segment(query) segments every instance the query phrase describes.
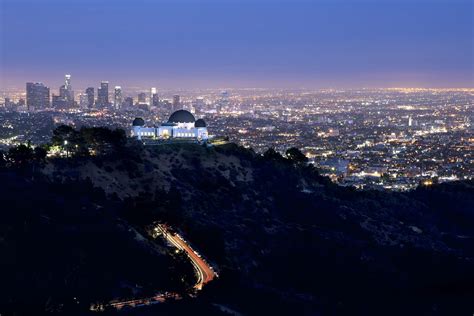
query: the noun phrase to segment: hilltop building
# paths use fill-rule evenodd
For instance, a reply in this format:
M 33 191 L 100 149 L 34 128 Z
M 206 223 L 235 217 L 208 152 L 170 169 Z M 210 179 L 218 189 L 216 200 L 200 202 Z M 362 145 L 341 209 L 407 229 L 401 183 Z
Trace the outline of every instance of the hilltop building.
M 146 138 L 165 139 L 174 138 L 202 140 L 206 140 L 209 138 L 206 124 L 203 119 L 196 120 L 191 112 L 184 110 L 178 110 L 171 114 L 167 122 L 163 123 L 159 126 L 147 126 L 142 118 L 135 118 L 132 125 L 131 135 L 139 139 Z

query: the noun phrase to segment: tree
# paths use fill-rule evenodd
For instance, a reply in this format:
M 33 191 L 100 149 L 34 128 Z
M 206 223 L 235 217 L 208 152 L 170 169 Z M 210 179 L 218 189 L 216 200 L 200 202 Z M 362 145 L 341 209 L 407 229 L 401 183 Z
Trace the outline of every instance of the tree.
M 34 148 L 34 158 L 39 161 L 44 161 L 46 158 L 47 154 L 47 150 L 44 148 L 39 146 Z
M 111 141 L 114 146 L 121 146 L 125 144 L 127 139 L 127 138 L 125 130 L 121 129 L 116 129 L 112 131 L 111 136 L 112 141 Z
M 0 168 L 4 167 L 6 164 L 5 155 L 3 151 L 0 151 Z
M 16 165 L 23 165 L 32 161 L 34 157 L 34 153 L 32 148 L 28 146 L 21 144 L 21 145 L 14 147 L 10 148 L 7 155 L 8 160 L 12 163 Z
M 117 148 L 123 146 L 126 142 L 126 135 L 125 131 L 121 129 L 117 129 L 113 130 L 107 128 L 101 127 L 82 127 L 79 132 L 79 136 L 80 141 L 78 144 L 79 147 L 84 147 L 91 148 L 98 152 L 105 152 L 113 147 Z
M 51 140 L 53 145 L 61 146 L 65 145 L 65 141 L 69 142 L 70 144 L 73 140 L 73 136 L 77 133 L 74 129 L 73 127 L 65 125 L 60 125 L 53 130 L 53 135 Z
M 83 127 L 78 131 L 73 128 L 72 126 L 60 125 L 53 131 L 52 144 L 58 146 L 62 147 L 75 156 L 88 156 L 90 149 L 97 153 L 103 153 L 122 146 L 126 143 L 127 139 L 125 131 L 121 129 L 112 130 L 105 127 Z
M 263 157 L 267 160 L 281 161 L 285 161 L 285 158 L 279 153 L 272 148 L 269 148 L 268 150 L 264 152 Z
M 286 157 L 292 161 L 293 162 L 299 164 L 308 162 L 308 158 L 297 148 L 295 147 L 291 147 L 293 148 L 289 148 L 286 152 Z

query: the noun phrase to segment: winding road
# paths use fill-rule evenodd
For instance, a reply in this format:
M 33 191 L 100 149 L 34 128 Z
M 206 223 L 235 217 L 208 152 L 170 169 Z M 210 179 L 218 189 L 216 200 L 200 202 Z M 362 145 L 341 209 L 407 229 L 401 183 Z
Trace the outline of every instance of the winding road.
M 157 224 L 153 229 L 152 236 L 156 238 L 161 236 L 167 240 L 169 244 L 180 250 L 184 251 L 194 267 L 197 277 L 197 282 L 193 288 L 197 290 L 202 290 L 203 286 L 218 276 L 210 264 L 205 261 L 198 252 L 195 251 L 179 234 L 171 232 L 165 225 Z M 90 311 L 104 311 L 108 306 L 116 309 L 121 309 L 125 307 L 135 307 L 155 304 L 164 302 L 171 299 L 176 300 L 183 298 L 177 293 L 166 292 L 164 293 L 160 293 L 152 297 L 119 301 L 113 301 L 105 305 L 95 304 L 90 307 Z
M 178 249 L 185 251 L 192 264 L 196 271 L 198 277 L 198 281 L 194 287 L 195 289 L 200 290 L 207 283 L 213 280 L 217 275 L 214 271 L 212 267 L 189 245 L 179 234 L 174 234 L 170 232 L 164 225 L 157 225 L 154 229 L 156 233 L 162 234 L 168 242 Z

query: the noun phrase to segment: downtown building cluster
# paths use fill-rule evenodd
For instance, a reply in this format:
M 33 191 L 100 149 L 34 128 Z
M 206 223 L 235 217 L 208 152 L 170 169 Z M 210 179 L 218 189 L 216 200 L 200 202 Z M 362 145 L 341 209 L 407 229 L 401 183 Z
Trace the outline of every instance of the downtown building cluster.
M 80 109 L 87 110 L 108 108 L 118 110 L 136 108 L 147 110 L 161 108 L 166 108 L 170 113 L 181 108 L 180 95 L 173 95 L 172 100 L 164 99 L 160 99 L 156 88 L 152 87 L 148 93 L 144 92 L 139 92 L 135 98 L 131 96 L 125 96 L 121 86 L 115 86 L 112 90 L 109 86 L 109 81 L 101 81 L 98 88 L 88 87 L 83 91 L 76 95 L 73 89 L 71 79 L 71 75 L 65 74 L 64 84 L 60 86 L 58 94 L 51 93 L 51 89 L 42 82 L 30 82 L 26 83 L 26 98 L 20 98 L 16 104 L 9 96 L 4 99 L 4 107 L 9 109 L 16 108 L 23 108 L 29 111 L 38 111 L 48 109 Z

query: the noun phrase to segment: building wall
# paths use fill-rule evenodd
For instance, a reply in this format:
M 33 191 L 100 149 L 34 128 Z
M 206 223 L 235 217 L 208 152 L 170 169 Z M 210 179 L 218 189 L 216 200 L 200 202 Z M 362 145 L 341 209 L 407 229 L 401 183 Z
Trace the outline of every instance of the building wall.
M 172 137 L 173 135 L 173 127 L 171 126 L 162 126 L 158 128 L 158 136 L 164 138 Z
M 143 137 L 148 138 L 152 137 L 167 138 L 193 138 L 207 140 L 208 136 L 207 127 L 197 128 L 180 128 L 176 126 L 161 126 L 157 128 L 153 127 L 145 127 L 135 126 L 132 128 L 131 135 L 132 137 L 136 137 L 140 139 Z
M 156 128 L 152 127 L 145 127 L 137 126 L 133 126 L 131 133 L 132 136 L 137 138 L 140 139 L 143 137 L 156 137 Z
M 182 128 L 174 127 L 173 130 L 173 137 L 189 138 L 193 138 L 197 137 L 197 132 L 195 128 L 189 128 L 191 129 L 186 128 Z

